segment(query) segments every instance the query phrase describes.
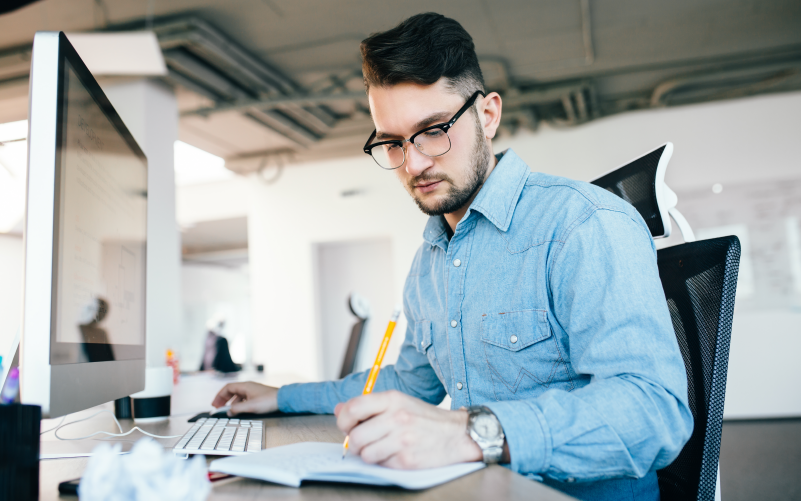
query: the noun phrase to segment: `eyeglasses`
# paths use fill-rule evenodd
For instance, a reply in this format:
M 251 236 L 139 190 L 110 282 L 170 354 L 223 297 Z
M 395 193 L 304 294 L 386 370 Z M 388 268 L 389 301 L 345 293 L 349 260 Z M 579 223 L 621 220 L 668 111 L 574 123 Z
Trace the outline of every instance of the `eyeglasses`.
M 420 153 L 430 157 L 437 157 L 443 155 L 451 149 L 451 143 L 448 131 L 463 114 L 472 106 L 479 95 L 487 97 L 483 91 L 478 90 L 471 96 L 460 110 L 447 122 L 429 126 L 417 132 L 408 139 L 380 141 L 370 144 L 376 138 L 376 130 L 372 132 L 363 149 L 366 154 L 370 155 L 381 168 L 388 170 L 394 170 L 404 165 L 406 158 L 406 148 L 404 143 L 412 143 Z

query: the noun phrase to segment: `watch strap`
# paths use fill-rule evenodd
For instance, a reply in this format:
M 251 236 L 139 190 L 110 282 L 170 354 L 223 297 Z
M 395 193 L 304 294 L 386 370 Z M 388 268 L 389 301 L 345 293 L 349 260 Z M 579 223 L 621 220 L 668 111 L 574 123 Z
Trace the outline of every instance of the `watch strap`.
M 487 464 L 494 464 L 499 463 L 502 458 L 503 454 L 503 447 L 488 447 L 482 450 L 483 458 L 483 462 Z

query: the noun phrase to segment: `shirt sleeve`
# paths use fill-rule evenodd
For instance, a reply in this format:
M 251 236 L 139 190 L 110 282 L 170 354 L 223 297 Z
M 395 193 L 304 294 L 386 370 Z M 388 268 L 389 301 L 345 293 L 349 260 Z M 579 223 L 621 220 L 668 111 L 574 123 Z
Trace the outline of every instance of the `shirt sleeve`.
M 522 473 L 540 473 L 558 480 L 592 481 L 624 476 L 640 478 L 649 472 L 666 466 L 675 459 L 692 432 L 693 420 L 688 404 L 686 373 L 658 273 L 655 249 L 644 222 L 617 210 L 597 209 L 578 224 L 565 238 L 549 264 L 549 292 L 555 318 L 551 320 L 551 328 L 567 334 L 569 361 L 577 374 L 589 376 L 590 383 L 571 392 L 552 389 L 533 399 L 486 404 L 497 415 L 507 437 L 513 470 Z
M 426 356 L 418 351 L 415 345 L 412 320 L 410 321 L 397 363 L 382 368 L 374 386 L 374 392 L 393 390 L 397 390 L 435 405 L 441 403 L 446 394 L 445 388 L 437 377 Z M 368 370 L 349 375 L 341 380 L 313 383 L 290 384 L 280 388 L 277 396 L 279 411 L 291 413 L 308 412 L 320 414 L 332 414 L 337 403 L 346 401 L 362 393 L 369 374 Z M 411 319 L 410 315 L 406 311 L 406 318 Z

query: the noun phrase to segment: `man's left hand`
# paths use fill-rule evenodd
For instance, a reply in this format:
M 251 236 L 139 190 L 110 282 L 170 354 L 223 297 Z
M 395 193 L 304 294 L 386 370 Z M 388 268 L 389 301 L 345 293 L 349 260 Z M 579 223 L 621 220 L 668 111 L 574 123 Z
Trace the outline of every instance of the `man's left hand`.
M 389 391 L 359 396 L 336 406 L 337 425 L 344 433 L 349 434 L 349 453 L 358 454 L 367 463 L 400 469 L 417 469 L 438 467 L 456 463 L 483 460 L 482 451 L 466 432 L 467 412 L 444 410 L 397 391 Z

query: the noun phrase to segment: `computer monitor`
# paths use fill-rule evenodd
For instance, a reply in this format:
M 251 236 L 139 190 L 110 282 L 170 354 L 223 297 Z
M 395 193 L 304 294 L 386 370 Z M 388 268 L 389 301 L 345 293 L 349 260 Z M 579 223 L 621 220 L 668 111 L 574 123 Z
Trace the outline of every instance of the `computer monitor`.
M 145 389 L 145 305 L 147 193 L 147 159 L 98 84 L 62 32 L 38 32 L 34 39 L 30 86 L 27 205 L 25 231 L 24 307 L 20 353 L 20 401 L 41 406 L 43 417 L 57 417 L 98 405 Z

